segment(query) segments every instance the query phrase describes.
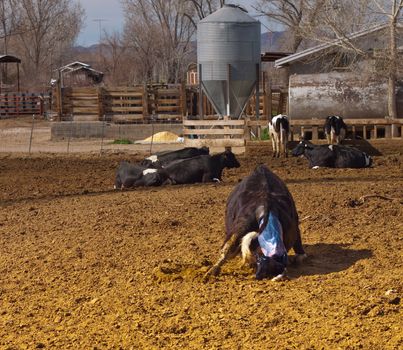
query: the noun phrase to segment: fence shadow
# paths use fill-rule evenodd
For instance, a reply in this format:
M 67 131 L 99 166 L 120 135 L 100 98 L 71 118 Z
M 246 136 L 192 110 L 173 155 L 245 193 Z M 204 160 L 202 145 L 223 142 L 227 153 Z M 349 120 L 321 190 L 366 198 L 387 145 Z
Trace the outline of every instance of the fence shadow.
M 290 266 L 289 271 L 290 278 L 296 278 L 301 276 L 324 275 L 345 270 L 354 265 L 357 261 L 369 258 L 373 256 L 372 251 L 368 249 L 349 249 L 349 244 L 336 244 L 319 243 L 311 245 L 304 245 L 306 253 L 308 254 L 307 260 L 299 266 Z

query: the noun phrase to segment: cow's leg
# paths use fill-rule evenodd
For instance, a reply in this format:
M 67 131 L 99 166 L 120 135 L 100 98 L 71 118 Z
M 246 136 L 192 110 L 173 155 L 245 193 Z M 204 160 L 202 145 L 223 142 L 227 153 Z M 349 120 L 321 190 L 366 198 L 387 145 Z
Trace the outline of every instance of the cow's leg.
M 220 272 L 221 267 L 224 263 L 238 252 L 239 248 L 239 246 L 236 235 L 232 235 L 232 236 L 225 244 L 221 251 L 220 257 L 216 263 L 208 270 L 204 276 L 203 280 L 206 282 L 208 280 L 211 275 L 217 276 Z
M 276 157 L 276 143 L 275 141 L 274 136 L 275 135 L 271 134 L 272 146 L 273 152 L 273 156 L 271 157 Z
M 305 252 L 303 248 L 302 243 L 301 237 L 299 229 L 298 228 L 297 237 L 297 238 L 293 246 L 293 249 L 296 254 L 295 258 L 295 262 L 298 264 L 303 263 L 301 262 L 307 258 L 307 254 Z

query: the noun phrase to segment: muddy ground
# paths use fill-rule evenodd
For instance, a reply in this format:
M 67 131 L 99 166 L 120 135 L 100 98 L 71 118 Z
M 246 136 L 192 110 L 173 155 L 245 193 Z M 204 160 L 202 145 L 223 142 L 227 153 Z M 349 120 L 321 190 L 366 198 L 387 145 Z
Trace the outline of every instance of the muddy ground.
M 403 175 L 403 141 L 375 141 L 372 145 L 381 152 L 370 169 L 308 169 L 305 159 L 272 159 L 267 152 L 255 151 L 240 157 L 241 168 L 224 172 L 224 183 L 137 189 L 130 191 L 112 191 L 115 168 L 121 159 L 139 160 L 141 155 L 119 154 L 100 155 L 0 154 L 0 349 L 286 349 L 398 349 L 403 347 L 402 317 Z M 255 281 L 253 269 L 241 267 L 239 257 L 225 265 L 221 275 L 204 284 L 201 277 L 218 255 L 224 232 L 224 209 L 227 197 L 237 182 L 249 173 L 259 163 L 265 163 L 286 182 L 295 199 L 300 216 L 303 241 L 309 258 L 303 266 L 290 268 L 290 282 Z M 389 198 L 374 197 L 359 201 L 360 196 L 375 194 Z

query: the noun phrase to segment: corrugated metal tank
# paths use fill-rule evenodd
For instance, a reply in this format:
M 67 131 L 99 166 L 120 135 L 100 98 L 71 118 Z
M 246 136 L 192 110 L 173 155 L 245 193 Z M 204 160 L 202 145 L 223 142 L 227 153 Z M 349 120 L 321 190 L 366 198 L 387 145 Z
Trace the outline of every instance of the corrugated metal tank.
M 221 116 L 229 115 L 233 118 L 238 118 L 242 112 L 255 87 L 259 74 L 261 48 L 260 47 L 260 37 L 261 33 L 260 22 L 248 15 L 245 11 L 234 5 L 224 5 L 223 7 L 199 22 L 197 33 L 197 44 L 198 64 L 200 81 L 204 92 L 217 111 Z

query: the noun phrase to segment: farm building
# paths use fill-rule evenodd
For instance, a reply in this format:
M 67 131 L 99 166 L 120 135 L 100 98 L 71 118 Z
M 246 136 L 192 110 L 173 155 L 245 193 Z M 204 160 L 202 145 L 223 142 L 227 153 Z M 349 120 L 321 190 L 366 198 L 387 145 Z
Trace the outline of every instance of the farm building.
M 287 69 L 289 74 L 289 90 L 288 113 L 292 119 L 301 119 L 322 118 L 327 115 L 334 114 L 339 114 L 347 118 L 382 118 L 388 115 L 387 102 L 387 80 L 380 73 L 385 67 L 380 66 L 384 63 L 379 59 L 387 50 L 386 46 L 388 42 L 385 31 L 389 29 L 387 24 L 383 24 L 352 34 L 349 39 L 363 51 L 367 54 L 361 57 L 347 52 L 340 52 L 340 41 L 336 39 L 332 42 L 316 46 L 275 61 L 275 67 Z M 400 80 L 397 85 L 397 103 L 398 117 L 403 117 L 403 72 L 400 72 Z M 398 35 L 398 51 L 403 61 L 403 35 Z M 403 33 L 403 25 L 399 24 L 398 29 L 399 33 Z
M 77 61 L 71 63 L 59 68 L 58 71 L 60 72 L 62 80 L 62 86 L 76 86 L 78 87 L 83 86 L 94 86 L 98 85 L 102 83 L 104 74 L 101 72 L 94 69 L 88 64 Z

